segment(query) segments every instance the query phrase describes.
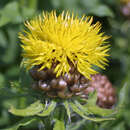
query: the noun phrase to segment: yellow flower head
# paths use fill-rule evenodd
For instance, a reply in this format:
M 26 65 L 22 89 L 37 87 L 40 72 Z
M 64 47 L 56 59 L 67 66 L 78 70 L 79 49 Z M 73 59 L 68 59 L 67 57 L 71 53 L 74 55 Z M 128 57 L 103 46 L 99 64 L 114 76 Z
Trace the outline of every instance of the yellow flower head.
M 104 69 L 104 65 L 105 65 L 107 61 L 106 56 L 108 56 L 107 51 L 108 53 L 109 47 L 108 49 L 109 46 L 105 44 L 107 39 L 110 37 L 103 35 L 105 34 L 100 32 L 101 28 L 101 25 L 98 21 L 96 24 L 92 24 L 93 20 L 93 17 L 86 17 L 84 16 L 80 19 L 72 13 L 72 15 L 70 15 L 67 11 L 66 15 L 63 11 L 59 16 L 57 16 L 55 11 L 50 12 L 52 13 L 44 12 L 43 11 L 43 15 L 36 18 L 30 21 L 25 23 L 25 25 L 28 29 L 28 31 L 24 31 L 24 33 L 20 33 L 20 38 L 23 44 L 22 47 L 24 51 L 23 52 L 23 56 L 26 60 L 25 59 L 25 63 L 29 69 L 33 66 L 37 65 L 41 65 L 40 71 L 41 70 L 45 68 L 51 68 L 53 64 L 58 63 L 55 68 L 54 71 L 58 77 L 59 76 L 62 75 L 66 73 L 69 73 L 71 65 L 70 66 L 70 61 L 71 63 L 79 72 L 85 76 L 85 77 L 90 79 L 90 75 L 93 74 L 97 73 L 93 68 L 94 65 Z

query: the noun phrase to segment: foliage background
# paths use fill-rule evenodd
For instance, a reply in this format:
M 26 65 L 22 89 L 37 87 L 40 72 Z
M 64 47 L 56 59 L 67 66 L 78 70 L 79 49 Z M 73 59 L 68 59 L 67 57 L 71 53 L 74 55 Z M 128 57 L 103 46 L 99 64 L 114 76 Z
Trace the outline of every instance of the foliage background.
M 26 86 L 30 79 L 29 79 L 28 75 L 22 75 L 22 70 L 20 70 L 20 63 L 22 59 L 21 54 L 20 42 L 18 38 L 18 32 L 24 28 L 23 24 L 26 19 L 30 19 L 43 11 L 50 11 L 53 9 L 57 10 L 57 12 L 61 12 L 63 10 L 68 10 L 72 11 L 80 16 L 83 14 L 90 15 L 94 15 L 94 21 L 100 21 L 103 26 L 103 30 L 107 34 L 112 36 L 110 40 L 111 48 L 110 53 L 111 57 L 109 58 L 110 62 L 108 67 L 107 67 L 106 71 L 101 71 L 101 73 L 106 74 L 109 78 L 113 85 L 117 89 L 118 102 L 122 102 L 122 100 L 125 100 L 125 104 L 123 106 L 122 111 L 115 121 L 111 121 L 100 124 L 98 124 L 83 120 L 76 125 L 77 128 L 73 127 L 76 124 L 73 124 L 71 128 L 75 129 L 90 130 L 92 129 L 97 130 L 110 130 L 108 129 L 117 130 L 126 130 L 130 129 L 130 100 L 129 102 L 130 94 L 130 74 L 130 44 L 130 17 L 125 17 L 121 12 L 123 5 L 119 0 L 0 0 L 0 102 L 0 128 L 2 129 L 6 127 L 10 126 L 14 124 L 22 118 L 11 115 L 8 111 L 8 107 L 9 109 L 11 103 L 22 108 L 32 101 L 32 98 L 25 94 L 28 100 L 19 94 L 23 94 L 23 88 L 28 90 L 30 86 Z M 20 128 L 21 129 L 33 130 L 40 129 L 40 125 L 35 124 Z M 118 94 L 120 90 L 124 85 L 125 83 L 125 87 L 126 93 L 124 94 Z M 18 88 L 17 82 L 22 80 L 24 81 L 22 88 Z

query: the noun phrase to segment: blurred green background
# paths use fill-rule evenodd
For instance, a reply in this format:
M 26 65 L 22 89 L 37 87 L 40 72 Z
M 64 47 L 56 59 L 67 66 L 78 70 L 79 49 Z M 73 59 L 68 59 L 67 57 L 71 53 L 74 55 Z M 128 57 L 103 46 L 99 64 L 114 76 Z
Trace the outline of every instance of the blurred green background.
M 103 28 L 102 30 L 106 32 L 106 34 L 111 36 L 110 41 L 111 47 L 109 61 L 110 61 L 109 65 L 105 71 L 99 70 L 102 73 L 107 75 L 113 84 L 117 91 L 118 103 L 125 99 L 125 103 L 123 106 L 122 111 L 115 121 L 110 122 L 101 124 L 98 124 L 86 121 L 82 121 L 77 128 L 84 130 L 126 130 L 130 129 L 130 84 L 129 86 L 130 80 L 130 57 L 129 59 L 130 53 L 130 14 L 123 14 L 123 8 L 127 6 L 118 0 L 0 0 L 0 129 L 10 126 L 14 124 L 22 118 L 11 115 L 8 111 L 10 104 L 14 104 L 23 107 L 30 101 L 30 103 L 32 99 L 28 97 L 28 101 L 23 97 L 18 94 L 21 93 L 22 95 L 22 89 L 18 87 L 17 82 L 23 70 L 20 70 L 20 63 L 22 59 L 21 54 L 20 42 L 18 38 L 18 32 L 22 31 L 24 27 L 24 21 L 31 18 L 35 16 L 43 11 L 50 11 L 54 9 L 59 13 L 63 10 L 68 10 L 72 11 L 80 16 L 84 14 L 91 16 L 94 16 L 94 22 L 99 21 L 102 23 Z M 31 125 L 19 129 L 35 130 L 40 129 L 34 122 L 33 126 Z M 124 85 L 125 86 L 126 94 L 118 94 L 120 90 Z M 27 81 L 27 77 L 22 75 L 24 81 L 26 77 L 25 83 Z M 25 88 L 26 84 L 23 84 L 23 88 Z M 130 13 L 130 8 L 126 8 L 129 9 Z

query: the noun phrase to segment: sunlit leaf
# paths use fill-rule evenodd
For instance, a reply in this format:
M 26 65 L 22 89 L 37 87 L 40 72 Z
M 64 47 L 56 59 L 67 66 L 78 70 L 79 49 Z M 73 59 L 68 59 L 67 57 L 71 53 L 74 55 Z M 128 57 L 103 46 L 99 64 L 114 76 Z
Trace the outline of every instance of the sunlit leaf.
M 87 120 L 90 120 L 98 122 L 108 120 L 114 120 L 114 118 L 100 118 L 96 117 L 98 118 L 94 117 L 90 117 L 86 116 L 86 114 L 78 108 L 75 104 L 71 102 L 70 104 L 72 109 L 73 109 L 73 111 L 80 115 L 82 117 Z
M 90 111 L 89 111 L 87 107 L 83 105 L 82 105 L 77 101 L 75 101 L 75 105 L 82 111 L 86 113 L 87 115 L 92 114 L 94 114 Z
M 88 111 L 92 112 L 94 114 L 102 116 L 109 116 L 116 113 L 118 112 L 112 109 L 103 109 L 97 106 L 86 106 L 88 105 L 84 106 L 87 107 Z
M 69 105 L 70 104 L 66 101 L 64 101 L 64 105 L 67 112 L 67 114 L 70 121 L 71 118 L 71 113 Z
M 40 113 L 36 115 L 41 116 L 46 116 L 50 115 L 50 113 L 54 110 L 56 106 L 56 102 L 54 101 L 53 101 L 46 107 L 48 108 L 46 108 Z
M 64 122 L 65 121 L 61 120 L 56 119 L 56 120 L 53 130 L 65 130 L 65 127 Z
M 40 103 L 40 101 L 36 101 L 36 102 L 27 107 L 28 108 L 22 109 L 17 109 L 13 107 L 10 107 L 12 108 L 8 111 L 15 115 L 20 116 L 31 116 L 35 115 L 43 110 L 44 108 L 43 104 Z
M 95 92 L 90 93 L 87 101 L 87 104 L 91 105 L 95 105 L 97 101 L 97 91 L 93 91 Z

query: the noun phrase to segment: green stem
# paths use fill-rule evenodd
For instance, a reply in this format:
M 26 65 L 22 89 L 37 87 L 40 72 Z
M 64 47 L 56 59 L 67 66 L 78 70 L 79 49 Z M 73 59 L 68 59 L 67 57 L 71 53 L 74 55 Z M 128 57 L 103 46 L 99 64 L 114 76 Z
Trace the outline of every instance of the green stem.
M 57 113 L 55 119 L 55 124 L 53 130 L 65 130 L 65 108 L 61 105 L 59 105 L 57 111 Z
M 42 119 L 44 124 L 44 129 L 47 130 L 52 130 L 52 128 L 50 116 Z

